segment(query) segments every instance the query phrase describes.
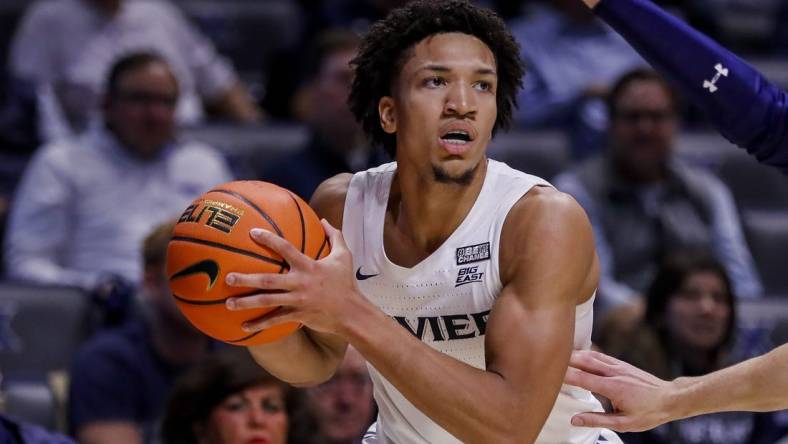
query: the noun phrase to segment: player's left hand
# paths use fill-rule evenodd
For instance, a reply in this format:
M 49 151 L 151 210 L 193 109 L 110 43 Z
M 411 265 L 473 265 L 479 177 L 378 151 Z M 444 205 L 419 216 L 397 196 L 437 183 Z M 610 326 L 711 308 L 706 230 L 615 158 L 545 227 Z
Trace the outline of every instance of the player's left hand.
M 261 273 L 251 274 L 231 273 L 227 274 L 227 283 L 232 286 L 258 288 L 262 292 L 249 296 L 229 298 L 225 303 L 229 310 L 240 310 L 264 307 L 281 307 L 244 325 L 245 330 L 252 332 L 290 321 L 299 322 L 315 331 L 341 334 L 355 307 L 366 302 L 358 287 L 352 271 L 352 256 L 340 231 L 331 226 L 326 220 L 321 220 L 329 239 L 332 250 L 324 259 L 315 260 L 303 254 L 285 239 L 267 230 L 254 229 L 249 233 L 254 241 L 279 253 L 290 266 L 289 272 L 281 274 L 273 273 Z

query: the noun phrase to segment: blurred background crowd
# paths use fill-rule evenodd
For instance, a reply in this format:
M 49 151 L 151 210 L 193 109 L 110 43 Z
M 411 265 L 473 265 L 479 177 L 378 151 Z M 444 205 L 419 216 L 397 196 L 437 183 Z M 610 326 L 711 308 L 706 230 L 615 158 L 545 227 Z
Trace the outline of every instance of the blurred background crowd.
M 0 168 L 0 208 L 2 271 L 0 311 L 1 430 L 25 442 L 145 443 L 357 443 L 376 414 L 364 359 L 352 349 L 334 379 L 307 390 L 286 386 L 259 370 L 242 351 L 212 342 L 194 330 L 177 311 L 168 290 L 164 264 L 172 221 L 195 198 L 213 186 L 236 178 L 272 181 L 308 199 L 321 181 L 340 172 L 354 172 L 388 161 L 381 148 L 370 146 L 345 104 L 353 76 L 349 64 L 368 25 L 407 0 L 3 0 L 0 4 Z M 788 340 L 788 177 L 760 165 L 710 130 L 701 114 L 680 97 L 618 35 L 595 18 L 579 0 L 477 0 L 496 11 L 508 22 L 527 68 L 513 130 L 495 136 L 488 155 L 549 180 L 579 201 L 591 218 L 603 271 L 596 307 L 595 343 L 603 350 L 665 378 L 703 374 L 766 351 Z M 657 2 L 738 53 L 783 87 L 788 87 L 788 0 L 666 0 Z M 788 438 L 788 411 L 769 414 L 733 413 L 700 416 L 623 438 L 631 443 L 775 443 Z

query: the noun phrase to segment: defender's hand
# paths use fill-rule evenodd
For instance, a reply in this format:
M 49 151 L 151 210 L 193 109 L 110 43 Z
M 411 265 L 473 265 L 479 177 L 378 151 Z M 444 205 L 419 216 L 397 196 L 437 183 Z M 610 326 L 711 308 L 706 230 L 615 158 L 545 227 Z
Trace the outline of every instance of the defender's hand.
M 648 430 L 671 420 L 670 401 L 672 384 L 656 377 L 627 363 L 604 354 L 593 351 L 573 351 L 565 378 L 565 383 L 586 389 L 610 399 L 614 409 L 613 413 L 604 413 L 588 412 L 575 415 L 571 421 L 573 425 L 585 427 L 603 427 L 622 432 L 630 432 Z

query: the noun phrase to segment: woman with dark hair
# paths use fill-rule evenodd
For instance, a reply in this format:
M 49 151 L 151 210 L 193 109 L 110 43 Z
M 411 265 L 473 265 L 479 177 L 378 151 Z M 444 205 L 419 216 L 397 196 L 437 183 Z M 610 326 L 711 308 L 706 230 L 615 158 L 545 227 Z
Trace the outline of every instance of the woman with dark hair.
M 599 345 L 608 353 L 643 369 L 663 379 L 671 380 L 683 376 L 698 376 L 716 371 L 735 362 L 732 350 L 735 337 L 736 313 L 735 300 L 730 281 L 724 267 L 709 254 L 702 252 L 683 252 L 672 255 L 665 260 L 646 294 L 645 312 L 639 321 L 629 322 L 614 318 L 609 319 Z M 651 431 L 623 436 L 624 441 L 631 444 L 748 444 L 773 442 L 769 415 L 740 412 L 729 412 L 695 417 L 666 424 Z
M 179 379 L 174 387 L 163 418 L 161 429 L 162 443 L 170 444 L 285 444 L 294 426 L 294 415 L 300 403 L 299 391 L 273 377 L 255 363 L 248 354 L 241 352 L 236 354 L 234 350 L 212 356 Z
M 723 266 L 710 255 L 698 252 L 678 254 L 666 260 L 646 294 L 645 324 L 656 334 L 657 346 L 653 351 L 662 355 L 660 374 L 666 377 L 691 376 L 707 373 L 718 369 L 726 363 L 734 340 L 736 311 L 731 283 Z M 653 368 L 656 372 L 659 366 L 655 361 Z

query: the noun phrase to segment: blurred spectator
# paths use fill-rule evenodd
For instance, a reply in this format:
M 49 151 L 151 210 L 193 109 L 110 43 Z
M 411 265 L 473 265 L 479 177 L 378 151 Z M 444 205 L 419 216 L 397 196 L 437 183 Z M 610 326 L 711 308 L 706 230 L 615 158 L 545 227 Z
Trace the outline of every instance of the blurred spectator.
M 710 255 L 699 251 L 669 255 L 647 291 L 645 314 L 636 317 L 614 315 L 604 327 L 599 346 L 606 352 L 667 380 L 683 376 L 698 376 L 713 372 L 738 361 L 733 350 L 736 322 L 736 305 L 730 282 L 724 268 Z M 774 443 L 779 434 L 770 414 L 743 412 L 729 412 L 694 417 L 666 424 L 650 431 L 622 436 L 622 440 L 630 444 L 739 444 Z
M 515 114 L 516 124 L 526 128 L 562 127 L 569 129 L 575 157 L 579 159 L 594 153 L 603 145 L 603 135 L 608 123 L 603 98 L 611 84 L 622 74 L 645 63 L 623 38 L 605 24 L 598 20 L 584 4 L 576 0 L 551 0 L 527 17 L 513 21 L 510 25 L 511 30 L 521 47 L 521 56 L 527 68 L 523 89 L 518 96 L 519 107 Z
M 34 86 L 31 82 L 15 78 L 0 80 L 0 85 L 4 86 L 0 99 L 0 166 L 0 231 L 4 232 L 10 202 L 25 167 L 34 151 L 40 144 L 38 134 L 36 95 Z M 3 250 L 3 236 L 0 232 L 0 251 Z M 7 77 L 0 72 L 0 78 Z
M 12 202 L 7 232 L 5 258 L 9 278 L 53 284 L 78 286 L 92 292 L 111 308 L 123 305 L 131 283 L 140 282 L 143 273 L 139 247 L 148 231 L 171 215 L 180 213 L 190 201 L 214 185 L 231 179 L 226 163 L 219 153 L 204 145 L 179 143 L 175 138 L 174 107 L 178 97 L 178 86 L 167 64 L 159 56 L 142 53 L 127 56 L 116 63 L 110 72 L 106 97 L 103 105 L 104 125 L 95 124 L 80 137 L 53 143 L 40 149 L 31 161 Z
M 167 247 L 176 222 L 159 225 L 144 241 L 144 274 L 139 295 L 143 319 L 128 323 L 120 328 L 107 330 L 99 333 L 79 350 L 72 367 L 69 400 L 69 425 L 78 441 L 84 444 L 110 443 L 115 444 L 152 442 L 155 437 L 155 422 L 162 412 L 169 390 L 178 376 L 205 356 L 212 344 L 208 337 L 196 330 L 180 312 L 169 290 L 165 267 Z
M 324 0 L 321 2 L 321 15 L 325 28 L 346 28 L 358 34 L 364 34 L 373 22 L 383 19 L 390 11 L 406 4 L 410 0 Z
M 588 213 L 594 228 L 597 250 L 601 262 L 600 311 L 625 303 L 636 302 L 654 277 L 657 265 L 666 252 L 682 248 L 709 248 L 723 264 L 731 277 L 738 295 L 744 297 L 759 296 L 762 290 L 750 253 L 744 240 L 736 208 L 729 191 L 721 181 L 704 171 L 686 165 L 673 155 L 677 124 L 676 95 L 660 76 L 650 70 L 635 70 L 625 75 L 615 84 L 609 97 L 611 125 L 608 151 L 557 177 L 555 183 L 558 188 L 573 195 Z
M 295 114 L 309 125 L 312 137 L 305 148 L 272 165 L 260 175 L 262 179 L 287 188 L 305 199 L 309 199 L 313 192 L 322 181 L 338 173 L 359 171 L 386 162 L 383 150 L 371 147 L 349 109 L 347 99 L 353 79 L 353 71 L 349 63 L 355 57 L 360 38 L 351 32 L 342 30 L 331 30 L 321 35 L 316 44 L 313 67 L 307 83 L 298 94 L 294 104 Z
M 374 420 L 375 411 L 372 384 L 365 361 L 361 354 L 351 346 L 348 346 L 344 359 L 331 379 L 320 385 L 306 390 L 306 407 L 311 423 L 299 430 L 299 437 L 294 441 L 300 444 L 358 444 L 367 429 Z
M 194 368 L 176 382 L 162 421 L 161 434 L 163 444 L 246 444 L 251 443 L 286 444 L 291 432 L 298 427 L 295 414 L 300 407 L 299 391 L 278 380 L 256 364 L 245 350 L 237 348 L 211 357 L 204 363 Z
M 243 121 L 259 120 L 260 113 L 239 81 L 231 66 L 216 53 L 213 45 L 197 32 L 179 11 L 167 1 L 83 0 L 39 0 L 31 6 L 21 21 L 13 41 L 10 56 L 10 70 L 15 76 L 32 80 L 38 85 L 42 104 L 40 111 L 42 128 L 45 139 L 49 140 L 83 130 L 100 107 L 100 94 L 104 90 L 108 71 L 116 59 L 130 52 L 143 51 L 159 52 L 169 64 L 178 81 L 181 93 L 176 108 L 177 120 L 182 123 L 198 122 L 203 116 L 202 102 L 218 114 L 231 119 Z

